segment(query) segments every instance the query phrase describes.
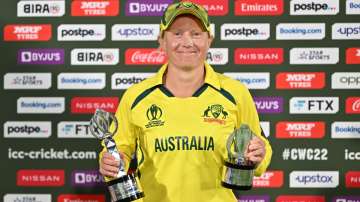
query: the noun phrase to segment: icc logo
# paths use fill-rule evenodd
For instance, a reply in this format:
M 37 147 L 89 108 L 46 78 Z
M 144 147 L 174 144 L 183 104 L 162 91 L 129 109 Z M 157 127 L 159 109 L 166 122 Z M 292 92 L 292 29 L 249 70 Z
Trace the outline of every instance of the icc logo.
M 164 125 L 164 121 L 162 121 L 160 120 L 163 114 L 163 112 L 161 108 L 154 104 L 153 104 L 147 109 L 146 113 L 147 119 L 150 121 L 144 126 L 147 128 L 153 127 L 160 126 Z

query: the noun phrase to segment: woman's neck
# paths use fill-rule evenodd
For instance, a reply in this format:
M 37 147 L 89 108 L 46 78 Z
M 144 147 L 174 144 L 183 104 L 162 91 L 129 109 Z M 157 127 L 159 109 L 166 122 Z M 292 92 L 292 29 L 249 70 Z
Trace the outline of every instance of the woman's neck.
M 205 76 L 205 70 L 204 66 L 187 70 L 182 69 L 173 67 L 171 65 L 169 66 L 168 66 L 166 74 L 164 76 L 164 83 L 166 88 L 176 97 L 182 97 L 180 98 L 190 97 L 203 85 Z

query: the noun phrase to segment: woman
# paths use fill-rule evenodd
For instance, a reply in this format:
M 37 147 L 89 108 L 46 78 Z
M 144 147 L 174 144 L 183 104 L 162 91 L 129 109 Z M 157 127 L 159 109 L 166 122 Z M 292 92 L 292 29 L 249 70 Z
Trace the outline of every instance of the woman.
M 244 85 L 237 81 L 215 72 L 210 65 L 205 62 L 207 53 L 213 39 L 210 30 L 210 25 L 206 11 L 201 7 L 195 4 L 187 2 L 171 4 L 165 12 L 160 25 L 161 32 L 158 40 L 161 50 L 165 52 L 169 62 L 163 65 L 156 75 L 128 89 L 124 94 L 115 115 L 119 122 L 119 129 L 114 138 L 127 168 L 133 154 L 137 152 L 138 169 L 141 174 L 140 181 L 145 193 L 144 201 L 164 202 L 237 201 L 231 189 L 221 187 L 221 176 L 224 159 L 227 157 L 226 142 L 231 133 L 242 124 L 247 124 L 256 135 L 249 144 L 246 154 L 247 159 L 257 165 L 255 175 L 259 176 L 265 171 L 270 162 L 272 151 L 268 141 L 262 136 L 257 113 L 251 95 Z M 118 171 L 119 163 L 108 153 L 103 151 L 100 158 L 100 173 L 106 177 L 115 177 Z

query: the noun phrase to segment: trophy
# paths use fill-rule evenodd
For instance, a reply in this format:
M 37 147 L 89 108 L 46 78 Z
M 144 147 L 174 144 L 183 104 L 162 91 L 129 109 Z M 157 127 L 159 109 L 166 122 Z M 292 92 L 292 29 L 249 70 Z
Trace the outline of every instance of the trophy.
M 255 134 L 251 131 L 248 125 L 242 124 L 239 128 L 234 130 L 234 132 L 228 137 L 226 146 L 228 154 L 228 158 L 225 161 L 222 174 L 222 186 L 232 189 L 243 190 L 249 190 L 252 188 L 252 184 L 254 173 L 255 166 L 252 162 L 245 159 L 244 154 L 250 141 Z
M 145 196 L 140 185 L 138 177 L 136 172 L 129 174 L 125 171 L 125 162 L 121 159 L 114 140 L 112 137 L 116 132 L 118 128 L 118 121 L 114 115 L 101 109 L 97 109 L 94 115 L 90 121 L 90 130 L 93 136 L 101 140 L 103 140 L 108 152 L 112 154 L 116 159 L 120 161 L 119 170 L 116 177 L 109 180 L 105 178 L 106 183 L 111 196 L 112 202 L 123 202 L 136 200 Z M 111 122 L 114 122 L 114 127 L 110 128 Z M 111 131 L 109 130 L 114 129 Z

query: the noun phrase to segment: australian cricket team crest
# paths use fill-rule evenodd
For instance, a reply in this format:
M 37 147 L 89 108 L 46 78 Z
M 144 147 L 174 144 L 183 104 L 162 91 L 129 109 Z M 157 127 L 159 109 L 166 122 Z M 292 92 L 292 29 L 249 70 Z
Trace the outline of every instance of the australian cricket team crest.
M 223 106 L 219 104 L 215 104 L 208 106 L 206 110 L 205 108 L 202 118 L 203 117 L 205 122 L 210 122 L 208 123 L 215 122 L 223 125 L 223 124 L 227 123 L 225 121 L 228 116 L 228 114 L 225 110 Z
M 160 126 L 164 125 L 164 121 L 161 120 L 161 118 L 163 114 L 163 112 L 161 108 L 154 104 L 153 104 L 147 109 L 146 114 L 146 116 L 149 122 L 145 125 L 146 128 L 157 127 L 155 126 Z

